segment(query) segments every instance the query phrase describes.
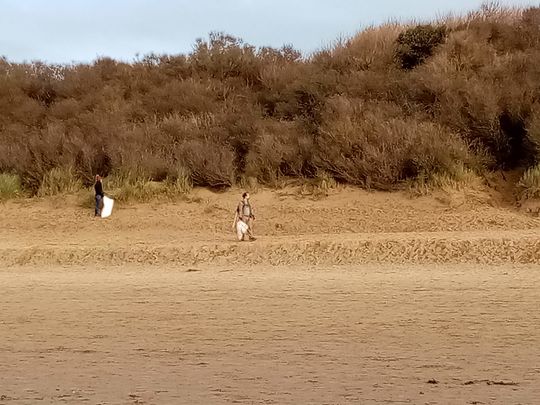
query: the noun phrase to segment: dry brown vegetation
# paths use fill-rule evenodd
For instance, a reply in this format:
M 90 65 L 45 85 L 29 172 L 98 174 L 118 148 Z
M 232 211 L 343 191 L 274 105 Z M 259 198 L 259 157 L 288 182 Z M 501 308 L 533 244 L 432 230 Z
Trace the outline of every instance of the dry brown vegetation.
M 130 185 L 152 182 L 181 185 L 182 190 L 192 185 L 222 188 L 254 179 L 270 186 L 283 177 L 331 179 L 368 188 L 391 189 L 409 180 L 446 177 L 458 181 L 461 173 L 533 168 L 540 160 L 540 8 L 510 9 L 489 5 L 467 16 L 445 18 L 431 24 L 415 25 L 388 24 L 367 29 L 356 36 L 306 58 L 290 47 L 257 49 L 225 34 L 211 34 L 208 40 L 199 40 L 189 55 L 150 55 L 129 64 L 103 57 L 92 64 L 61 66 L 40 63 L 16 64 L 0 59 L 0 172 L 20 178 L 9 182 L 11 196 L 19 183 L 28 194 L 47 195 L 91 184 L 93 173 L 129 179 Z M 529 170 L 521 186 L 538 185 L 538 170 Z

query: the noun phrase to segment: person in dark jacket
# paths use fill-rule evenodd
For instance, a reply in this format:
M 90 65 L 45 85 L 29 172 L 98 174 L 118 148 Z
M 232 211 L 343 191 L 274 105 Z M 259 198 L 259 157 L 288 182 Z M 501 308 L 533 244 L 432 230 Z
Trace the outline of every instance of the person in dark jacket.
M 100 175 L 96 175 L 95 180 L 94 191 L 95 189 L 95 215 L 96 217 L 101 216 L 102 201 L 103 199 L 104 194 L 103 190 L 102 179 Z

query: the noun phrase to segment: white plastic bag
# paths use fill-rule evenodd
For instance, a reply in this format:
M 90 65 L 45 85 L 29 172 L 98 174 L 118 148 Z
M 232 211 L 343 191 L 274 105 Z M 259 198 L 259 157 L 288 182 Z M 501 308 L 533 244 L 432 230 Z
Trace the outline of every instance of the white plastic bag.
M 246 223 L 240 220 L 239 220 L 236 225 L 237 237 L 239 241 L 242 241 L 244 237 L 248 231 L 249 227 Z
M 114 200 L 106 196 L 104 196 L 102 200 L 102 204 L 103 204 L 101 211 L 101 218 L 105 218 L 109 217 L 112 213 L 113 208 L 114 204 Z

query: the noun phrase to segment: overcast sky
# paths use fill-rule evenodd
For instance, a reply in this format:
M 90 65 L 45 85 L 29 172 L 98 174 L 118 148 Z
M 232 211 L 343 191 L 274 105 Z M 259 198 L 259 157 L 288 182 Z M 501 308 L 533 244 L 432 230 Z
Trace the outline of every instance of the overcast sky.
M 350 36 L 363 27 L 393 19 L 427 18 L 451 12 L 462 12 L 479 7 L 482 0 L 221 0 L 0 0 L 0 56 L 4 56 L 13 61 L 41 60 L 54 63 L 87 62 L 101 56 L 108 56 L 128 61 L 132 61 L 137 53 L 143 55 L 151 52 L 175 54 L 189 52 L 197 38 L 204 37 L 211 31 L 222 31 L 242 38 L 248 43 L 259 46 L 267 45 L 279 47 L 285 44 L 291 44 L 306 54 L 325 46 L 340 37 Z M 540 1 L 516 0 L 502 0 L 501 5 L 540 5 Z

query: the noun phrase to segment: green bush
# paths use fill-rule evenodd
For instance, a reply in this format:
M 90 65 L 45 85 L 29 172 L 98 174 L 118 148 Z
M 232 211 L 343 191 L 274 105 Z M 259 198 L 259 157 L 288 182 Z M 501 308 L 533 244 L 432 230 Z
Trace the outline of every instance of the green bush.
M 441 26 L 423 25 L 418 25 L 403 32 L 399 35 L 396 41 L 396 45 L 395 57 L 398 64 L 401 68 L 407 70 L 412 69 L 421 64 L 433 54 L 435 48 L 443 42 L 446 36 L 446 32 L 445 28 Z

